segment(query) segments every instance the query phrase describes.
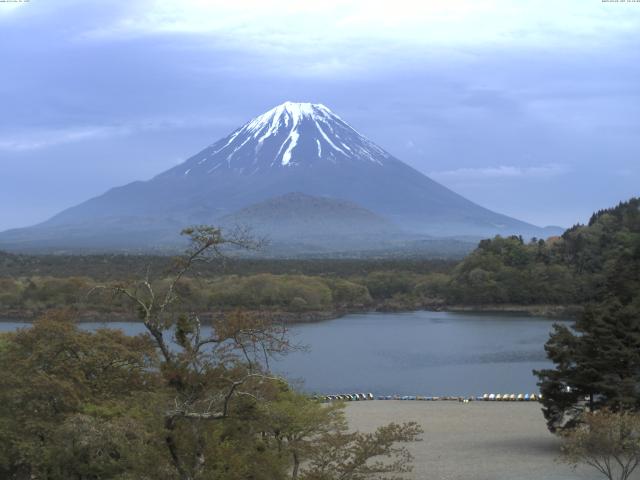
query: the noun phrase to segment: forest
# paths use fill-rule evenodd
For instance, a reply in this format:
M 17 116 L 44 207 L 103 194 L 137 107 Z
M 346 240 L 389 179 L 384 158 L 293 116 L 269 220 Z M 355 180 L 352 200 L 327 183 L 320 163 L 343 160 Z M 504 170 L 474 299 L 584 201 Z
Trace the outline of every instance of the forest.
M 615 274 L 621 283 L 626 283 L 625 275 L 632 275 L 624 266 L 624 258 L 636 249 L 640 238 L 639 199 L 634 198 L 615 207 L 595 212 L 587 225 L 577 225 L 565 231 L 562 236 L 525 241 L 521 236 L 497 237 L 481 241 L 473 252 L 458 262 L 448 259 L 252 259 L 234 258 L 197 265 L 179 284 L 181 298 L 194 309 L 212 314 L 235 309 L 257 309 L 286 314 L 292 319 L 309 318 L 309 314 L 334 315 L 355 311 L 469 307 L 504 308 L 511 306 L 559 306 L 572 313 L 571 308 L 604 297 L 606 290 L 605 280 Z M 110 255 L 75 256 L 33 256 L 2 253 L 0 257 L 0 315 L 17 317 L 32 317 L 51 308 L 72 307 L 89 315 L 100 316 L 126 314 L 131 306 L 127 299 L 114 300 L 99 294 L 87 295 L 97 284 L 117 285 L 130 283 L 149 272 L 160 283 L 172 261 L 169 257 Z

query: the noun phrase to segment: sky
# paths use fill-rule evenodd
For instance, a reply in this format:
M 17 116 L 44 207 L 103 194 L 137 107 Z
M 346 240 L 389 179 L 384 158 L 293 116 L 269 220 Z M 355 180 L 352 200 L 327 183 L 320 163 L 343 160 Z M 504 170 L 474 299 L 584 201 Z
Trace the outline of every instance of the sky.
M 119 2 L 76 0 L 0 0 L 0 230 L 31 225 L 113 187 L 151 177 L 183 161 L 257 115 L 285 101 L 323 103 L 374 142 L 418 170 L 481 205 L 538 225 L 568 226 L 587 221 L 592 212 L 640 194 L 640 1 L 566 0 L 439 0 L 271 1 L 142 0 Z

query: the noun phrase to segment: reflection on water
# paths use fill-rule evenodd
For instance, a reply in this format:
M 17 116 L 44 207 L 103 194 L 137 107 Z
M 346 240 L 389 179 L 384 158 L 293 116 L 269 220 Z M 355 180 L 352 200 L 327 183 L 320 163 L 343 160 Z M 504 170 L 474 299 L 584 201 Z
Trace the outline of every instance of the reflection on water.
M 408 313 L 378 313 L 350 315 L 332 321 L 292 326 L 291 331 L 294 342 L 309 346 L 309 351 L 291 354 L 273 363 L 271 368 L 293 380 L 300 380 L 304 389 L 314 392 L 333 393 L 364 391 L 379 394 L 474 395 L 486 392 L 505 393 L 536 392 L 536 379 L 532 374 L 533 369 L 549 367 L 543 347 L 553 322 L 539 318 L 504 314 L 429 312 L 420 311 Z M 84 323 L 82 328 L 93 329 L 106 326 L 122 329 L 130 335 L 145 331 L 141 323 Z M 0 322 L 0 331 L 12 330 L 26 325 L 18 322 Z

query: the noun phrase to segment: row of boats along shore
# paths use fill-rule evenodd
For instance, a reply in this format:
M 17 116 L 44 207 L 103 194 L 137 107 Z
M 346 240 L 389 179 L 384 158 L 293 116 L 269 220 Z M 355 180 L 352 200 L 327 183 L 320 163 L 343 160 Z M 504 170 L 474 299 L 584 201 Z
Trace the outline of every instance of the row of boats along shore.
M 442 396 L 398 395 L 379 395 L 375 396 L 371 393 L 358 393 L 352 394 L 325 395 L 317 398 L 322 401 L 355 401 L 378 400 L 406 400 L 429 401 L 456 401 L 466 403 L 472 401 L 519 401 L 523 402 L 540 401 L 543 395 L 534 393 L 528 394 L 501 394 L 487 393 L 477 396 Z

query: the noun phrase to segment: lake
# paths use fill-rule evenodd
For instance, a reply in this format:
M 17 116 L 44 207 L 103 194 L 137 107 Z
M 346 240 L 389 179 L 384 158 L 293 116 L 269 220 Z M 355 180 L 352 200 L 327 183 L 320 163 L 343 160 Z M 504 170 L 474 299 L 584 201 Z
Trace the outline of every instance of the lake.
M 418 311 L 406 313 L 373 313 L 348 315 L 334 320 L 290 326 L 293 342 L 309 346 L 308 351 L 293 353 L 272 363 L 272 369 L 299 384 L 308 392 L 335 393 L 366 392 L 383 395 L 476 395 L 484 393 L 524 393 L 537 391 L 536 382 L 531 370 L 545 368 L 551 365 L 546 359 L 543 346 L 552 328 L 552 320 L 537 317 L 497 313 L 462 313 Z M 107 326 L 121 329 L 130 334 L 140 333 L 145 330 L 141 323 L 114 322 L 110 323 L 82 323 L 83 328 L 92 329 Z M 0 331 L 8 331 L 26 325 L 20 322 L 0 321 Z

